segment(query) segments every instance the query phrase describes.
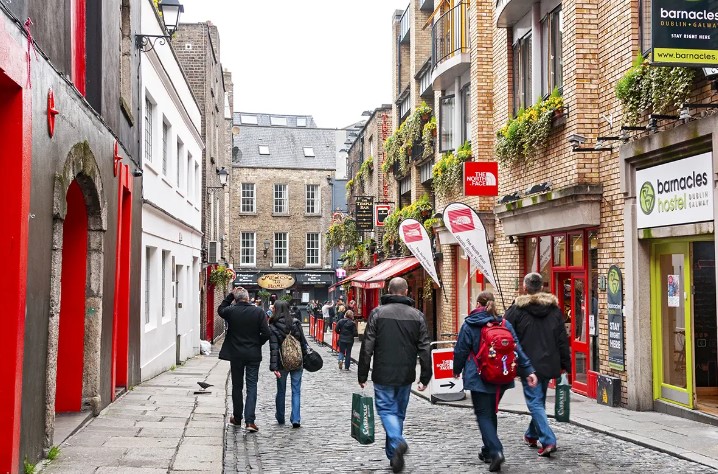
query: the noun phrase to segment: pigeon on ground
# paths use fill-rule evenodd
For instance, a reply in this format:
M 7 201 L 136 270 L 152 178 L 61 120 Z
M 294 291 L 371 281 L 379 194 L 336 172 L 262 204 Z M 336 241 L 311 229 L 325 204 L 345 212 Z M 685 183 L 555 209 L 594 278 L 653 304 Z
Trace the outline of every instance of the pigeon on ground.
M 214 386 L 211 384 L 209 384 L 205 382 L 201 382 L 201 381 L 196 383 L 204 390 L 208 388 Z

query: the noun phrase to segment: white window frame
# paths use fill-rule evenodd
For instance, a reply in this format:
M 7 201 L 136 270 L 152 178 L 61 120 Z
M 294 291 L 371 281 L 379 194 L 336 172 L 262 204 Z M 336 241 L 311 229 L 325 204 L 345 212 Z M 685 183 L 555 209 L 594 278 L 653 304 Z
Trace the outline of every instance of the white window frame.
M 320 185 L 316 184 L 307 184 L 305 187 L 305 214 L 316 215 L 321 214 L 321 194 Z M 310 196 L 310 190 L 312 195 L 314 196 Z
M 285 267 L 289 266 L 289 237 L 287 232 L 276 232 L 274 235 L 273 258 L 273 262 L 274 266 L 281 267 Z M 284 258 L 281 260 L 282 254 Z
M 240 267 L 256 267 L 256 232 L 240 232 Z M 249 245 L 245 245 L 245 241 Z
M 316 157 L 316 155 L 313 147 L 303 147 L 304 156 L 307 157 Z
M 289 213 L 288 184 L 274 184 L 273 203 L 273 214 L 284 215 Z
M 145 148 L 144 153 L 144 157 L 146 161 L 151 163 L 153 160 L 153 136 L 154 112 L 155 106 L 151 99 L 146 94 L 145 99 L 145 108 L 144 127 L 145 125 L 144 142 Z
M 170 130 L 170 124 L 165 120 L 163 120 L 162 125 L 162 141 L 163 139 L 162 147 L 163 145 L 162 154 L 162 172 L 165 177 L 168 176 L 169 166 L 169 156 L 170 152 L 169 148 Z
M 321 234 L 317 232 L 306 233 L 306 253 L 305 251 L 306 265 L 308 266 L 317 267 L 321 266 Z M 316 242 L 316 247 L 310 247 L 310 243 L 314 244 Z M 314 241 L 314 237 L 316 238 L 315 242 Z M 310 252 L 312 253 L 310 256 Z
M 171 320 L 172 318 L 172 307 L 171 303 L 172 299 L 172 272 L 171 251 L 167 250 L 162 250 L 161 271 L 161 319 L 163 324 Z
M 241 183 L 240 196 L 240 213 L 245 214 L 256 214 L 256 183 Z M 251 210 L 245 210 L 245 204 L 250 202 L 246 200 L 251 200 Z M 245 197 L 245 191 L 247 192 L 251 191 L 251 197 L 247 195 Z M 251 190 L 249 188 L 251 185 Z

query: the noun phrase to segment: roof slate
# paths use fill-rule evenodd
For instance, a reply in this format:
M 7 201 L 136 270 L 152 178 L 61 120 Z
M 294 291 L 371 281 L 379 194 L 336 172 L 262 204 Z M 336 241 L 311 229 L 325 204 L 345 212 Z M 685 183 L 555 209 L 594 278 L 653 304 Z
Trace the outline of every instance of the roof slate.
M 308 169 L 335 170 L 337 157 L 336 140 L 336 130 L 309 128 L 246 126 L 240 126 L 238 134 L 234 136 L 234 146 L 238 147 L 239 151 L 233 161 L 233 166 L 240 167 L 263 168 Z M 270 155 L 259 155 L 259 145 L 269 145 Z M 303 147 L 312 147 L 316 157 L 305 157 Z

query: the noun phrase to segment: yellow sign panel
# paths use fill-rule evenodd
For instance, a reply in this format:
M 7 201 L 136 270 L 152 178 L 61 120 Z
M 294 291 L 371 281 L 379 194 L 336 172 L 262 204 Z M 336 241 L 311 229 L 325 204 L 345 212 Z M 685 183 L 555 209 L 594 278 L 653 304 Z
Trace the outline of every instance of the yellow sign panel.
M 280 290 L 289 288 L 295 284 L 295 279 L 293 276 L 286 274 L 278 274 L 267 274 L 260 277 L 257 281 L 257 283 L 259 286 L 268 290 Z

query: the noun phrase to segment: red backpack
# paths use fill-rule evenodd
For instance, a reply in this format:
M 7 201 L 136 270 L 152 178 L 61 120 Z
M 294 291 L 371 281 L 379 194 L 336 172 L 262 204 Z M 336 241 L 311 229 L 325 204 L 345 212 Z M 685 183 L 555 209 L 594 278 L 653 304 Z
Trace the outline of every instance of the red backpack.
M 516 344 L 512 333 L 506 326 L 503 319 L 497 323 L 488 323 L 481 330 L 481 338 L 477 354 L 471 353 L 477 368 L 478 373 L 484 382 L 496 385 L 506 385 L 513 381 L 517 375 L 517 355 L 515 351 Z

